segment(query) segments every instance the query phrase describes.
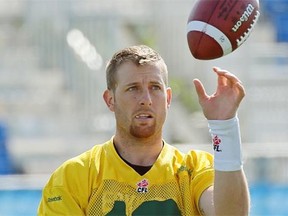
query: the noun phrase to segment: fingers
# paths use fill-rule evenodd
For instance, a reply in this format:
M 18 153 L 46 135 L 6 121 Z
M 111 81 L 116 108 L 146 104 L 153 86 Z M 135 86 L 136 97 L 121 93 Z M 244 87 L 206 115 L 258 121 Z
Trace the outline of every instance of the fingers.
M 213 67 L 214 72 L 216 72 L 218 76 L 218 85 L 222 86 L 229 85 L 229 86 L 233 85 L 237 83 L 241 83 L 241 81 L 233 74 L 225 70 L 223 70 L 217 67 Z
M 223 86 L 236 87 L 238 90 L 240 95 L 244 97 L 245 95 L 245 90 L 243 85 L 242 84 L 241 80 L 238 78 L 233 74 L 225 70 L 223 70 L 217 67 L 213 67 L 214 72 L 217 73 L 218 77 L 218 85 L 219 87 Z
M 217 92 L 220 91 L 221 91 L 222 87 L 228 86 L 229 87 L 237 91 L 237 95 L 241 97 L 239 98 L 243 98 L 245 95 L 245 91 L 244 86 L 243 86 L 241 81 L 233 74 L 225 70 L 223 70 L 217 67 L 213 67 L 214 72 L 217 73 L 218 77 L 218 87 Z M 209 99 L 210 96 L 208 95 L 207 94 L 203 85 L 200 80 L 196 79 L 193 80 L 193 81 L 198 97 L 199 101 L 203 101 Z
M 225 72 L 219 68 L 217 67 L 213 67 L 213 71 L 218 74 L 218 86 L 224 86 L 228 85 L 227 80 L 228 79 L 223 76 L 223 75 Z
M 196 79 L 193 80 L 193 81 L 198 97 L 199 101 L 206 99 L 209 96 L 206 93 L 205 89 L 203 85 L 200 80 Z

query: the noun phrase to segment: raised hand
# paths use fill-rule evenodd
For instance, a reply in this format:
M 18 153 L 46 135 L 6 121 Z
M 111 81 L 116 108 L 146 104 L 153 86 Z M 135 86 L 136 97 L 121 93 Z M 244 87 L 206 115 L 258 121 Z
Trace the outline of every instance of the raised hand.
M 215 67 L 213 67 L 214 72 L 218 75 L 218 85 L 215 93 L 211 95 L 207 95 L 204 87 L 200 80 L 196 79 L 193 80 L 198 96 L 199 102 L 202 108 L 205 117 L 209 120 L 226 120 L 234 117 L 241 102 L 245 95 L 245 90 L 240 80 L 233 74 L 225 70 Z

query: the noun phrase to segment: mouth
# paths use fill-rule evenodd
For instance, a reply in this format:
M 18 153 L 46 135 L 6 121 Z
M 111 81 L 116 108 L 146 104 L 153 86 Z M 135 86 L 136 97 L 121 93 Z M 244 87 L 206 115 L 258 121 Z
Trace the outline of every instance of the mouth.
M 137 119 L 150 119 L 154 117 L 150 114 L 144 113 L 140 113 L 142 114 L 138 114 L 134 117 Z

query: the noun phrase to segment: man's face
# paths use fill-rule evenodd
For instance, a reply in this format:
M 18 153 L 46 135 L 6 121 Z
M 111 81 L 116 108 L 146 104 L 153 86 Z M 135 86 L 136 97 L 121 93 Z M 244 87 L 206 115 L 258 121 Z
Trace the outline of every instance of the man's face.
M 161 71 L 159 66 L 146 64 L 147 65 L 137 66 L 130 62 L 126 62 L 120 66 L 117 72 L 117 83 L 115 91 L 109 91 L 109 99 L 105 99 L 106 102 L 111 111 L 115 113 L 117 128 L 117 132 L 124 134 L 128 133 L 133 136 L 139 138 L 147 138 L 156 135 L 162 135 L 162 128 L 166 118 L 167 110 L 170 104 L 172 95 L 171 94 L 171 89 L 166 86 L 163 79 Z

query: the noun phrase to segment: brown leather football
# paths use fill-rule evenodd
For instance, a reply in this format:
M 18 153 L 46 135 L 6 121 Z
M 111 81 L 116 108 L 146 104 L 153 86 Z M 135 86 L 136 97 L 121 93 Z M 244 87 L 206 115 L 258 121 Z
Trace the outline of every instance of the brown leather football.
M 189 16 L 187 24 L 187 38 L 190 51 L 193 56 L 197 59 L 206 60 L 219 58 L 232 52 L 242 45 L 246 41 L 258 20 L 260 15 L 259 8 L 259 0 L 197 0 L 194 5 Z

